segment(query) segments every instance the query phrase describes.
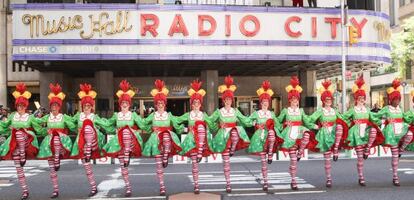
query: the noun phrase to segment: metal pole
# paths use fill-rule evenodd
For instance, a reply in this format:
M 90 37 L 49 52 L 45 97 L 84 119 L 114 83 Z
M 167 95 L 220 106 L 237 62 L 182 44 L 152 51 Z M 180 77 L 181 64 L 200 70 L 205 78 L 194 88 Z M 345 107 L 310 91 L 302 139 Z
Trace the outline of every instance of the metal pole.
M 345 4 L 344 0 L 341 0 L 341 26 L 342 46 L 341 50 L 342 56 L 342 112 L 345 112 L 346 110 L 346 76 L 346 57 L 345 53 L 346 43 L 346 39 L 345 12 Z

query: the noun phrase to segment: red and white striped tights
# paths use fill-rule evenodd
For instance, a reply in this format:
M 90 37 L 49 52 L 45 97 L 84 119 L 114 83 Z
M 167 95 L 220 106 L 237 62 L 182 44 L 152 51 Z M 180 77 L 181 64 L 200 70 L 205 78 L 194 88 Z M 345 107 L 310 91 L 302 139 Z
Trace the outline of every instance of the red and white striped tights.
M 336 128 L 335 141 L 333 145 L 333 150 L 330 150 L 324 153 L 325 168 L 326 180 L 326 185 L 327 187 L 331 187 L 332 186 L 331 165 L 331 156 L 332 154 L 337 157 L 339 153 L 338 151 L 340 142 L 342 137 L 343 132 L 343 128 L 341 125 L 337 125 Z
M 410 131 L 409 130 L 405 136 L 401 138 L 400 146 L 393 146 L 391 147 L 392 159 L 391 164 L 393 172 L 393 182 L 395 186 L 399 186 L 401 184 L 399 183 L 398 170 L 399 158 L 401 155 L 401 154 L 410 142 L 412 141 L 413 137 L 413 133 Z
M 59 192 L 58 180 L 57 171 L 59 170 L 60 166 L 60 156 L 62 153 L 62 146 L 59 135 L 57 134 L 55 135 L 53 135 L 51 140 L 52 144 L 51 148 L 53 148 L 53 157 L 48 158 L 48 162 L 50 170 L 50 176 L 52 183 L 53 188 L 53 192 L 52 197 L 57 197 Z
M 26 157 L 25 153 L 26 147 L 28 144 L 27 140 L 27 136 L 24 132 L 18 131 L 16 133 L 16 137 L 17 147 L 14 151 L 12 156 L 16 168 L 17 176 L 19 183 L 22 189 L 22 199 L 27 198 L 29 193 L 24 172 L 23 166 L 26 161 Z
M 297 160 L 298 162 L 301 158 L 304 152 L 304 150 L 308 144 L 310 139 L 310 135 L 309 132 L 303 132 L 303 136 L 302 137 L 301 142 L 297 151 Z
M 223 153 L 222 151 L 222 156 L 224 168 L 224 174 L 226 182 L 226 190 L 229 194 L 231 191 L 230 172 L 230 157 L 234 154 L 239 138 L 238 132 L 236 128 L 234 128 L 230 131 L 230 135 L 231 145 L 229 149 L 225 149 Z
M 127 197 L 131 196 L 132 190 L 131 192 L 131 187 L 129 179 L 129 173 L 128 168 L 130 160 L 130 154 L 133 148 L 133 141 L 132 143 L 133 138 L 132 134 L 134 134 L 128 129 L 123 129 L 122 134 L 122 139 L 123 147 L 124 147 L 119 154 L 118 157 L 121 169 L 121 173 L 125 183 L 125 196 Z
M 270 129 L 268 132 L 267 141 L 268 139 L 268 144 L 267 151 L 268 149 L 267 156 L 268 154 L 269 165 L 272 162 L 274 149 L 276 147 L 274 147 L 276 139 L 276 134 L 274 130 Z M 267 166 L 266 167 L 267 169 Z
M 97 187 L 92 168 L 92 164 L 89 161 L 91 157 L 92 151 L 98 150 L 97 149 L 97 140 L 95 130 L 94 128 L 89 125 L 85 126 L 84 135 L 85 143 L 84 150 L 84 154 L 85 158 L 81 160 L 84 167 L 87 177 L 89 183 L 91 188 L 91 191 L 96 191 Z

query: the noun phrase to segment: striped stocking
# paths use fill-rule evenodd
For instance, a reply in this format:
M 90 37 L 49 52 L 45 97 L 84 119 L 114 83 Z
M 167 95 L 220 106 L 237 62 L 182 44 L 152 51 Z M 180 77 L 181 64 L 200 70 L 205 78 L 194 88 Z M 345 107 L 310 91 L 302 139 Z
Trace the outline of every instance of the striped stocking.
M 166 191 L 166 188 L 164 183 L 164 179 L 163 162 L 163 156 L 161 155 L 157 155 L 155 156 L 156 164 L 156 170 L 157 176 L 159 180 L 160 188 L 160 195 L 165 195 Z
M 227 192 L 231 192 L 230 174 L 230 158 L 229 151 L 227 150 L 225 150 L 222 154 L 224 169 L 224 174 L 226 182 L 226 190 Z
M 61 150 L 61 145 L 60 136 L 58 135 L 53 135 L 52 139 L 54 152 L 54 158 L 53 162 L 54 162 L 55 171 L 58 171 L 60 168 L 60 156 L 62 149 Z
M 163 154 L 162 161 L 164 169 L 166 166 L 167 168 L 169 155 L 170 154 L 171 150 L 171 140 L 170 133 L 166 131 L 162 133 L 163 145 Z
M 123 158 L 122 157 L 124 167 L 128 167 L 130 162 L 130 154 L 132 150 L 133 146 L 132 139 L 133 139 L 131 131 L 128 129 L 123 129 L 122 133 L 123 139 L 122 141 L 124 146 L 124 150 L 123 148 L 124 153 Z
M 268 169 L 266 159 L 266 152 L 261 152 L 260 154 L 261 160 L 261 164 L 262 164 L 261 168 L 263 179 L 263 190 L 267 191 L 268 189 Z
M 13 155 L 13 158 L 16 169 L 17 175 L 18 180 L 20 185 L 22 189 L 22 193 L 23 193 L 22 197 L 26 195 L 27 197 L 28 195 L 28 187 L 27 185 L 25 176 L 23 167 L 21 165 L 21 161 L 20 152 L 17 152 L 17 149 L 16 149 Z
M 86 162 L 89 162 L 91 158 L 92 151 L 95 150 L 96 150 L 97 144 L 97 140 L 95 136 L 96 134 L 94 128 L 88 125 L 86 127 L 85 125 L 84 135 L 85 143 L 84 150 L 84 154 Z
M 28 146 L 27 142 L 28 138 L 26 134 L 24 132 L 20 131 L 16 131 L 16 135 L 17 149 L 16 149 L 18 152 L 20 156 L 20 165 L 23 167 L 25 165 L 26 161 L 26 146 Z
M 236 149 L 237 144 L 239 140 L 238 130 L 236 128 L 232 128 L 230 132 L 231 136 L 230 134 L 231 143 L 229 155 L 232 156 L 233 156 Z
M 297 152 L 296 147 L 291 147 L 293 148 L 289 148 L 290 163 L 289 172 L 291 176 L 291 188 L 294 190 L 298 189 L 297 188 L 296 176 L 297 168 Z
M 324 155 L 325 165 L 325 171 L 327 183 L 326 182 L 327 187 L 330 187 L 332 183 L 331 170 L 331 151 L 329 151 L 322 154 Z
M 396 146 L 392 146 L 391 149 L 392 156 L 392 160 L 391 164 L 393 173 L 393 180 L 395 186 L 397 183 L 399 187 L 398 167 L 399 161 L 399 156 L 398 158 L 399 152 L 399 148 Z
M 309 142 L 310 135 L 307 131 L 303 133 L 303 136 L 301 140 L 301 143 L 298 150 L 297 155 L 297 160 L 299 161 L 302 156 L 302 155 L 304 151 L 304 150 L 308 144 Z
M 192 163 L 192 172 L 194 184 L 194 193 L 198 194 L 199 192 L 199 170 L 198 161 L 197 163 L 198 155 L 200 154 L 193 154 L 191 155 Z
M 91 191 L 96 191 L 97 189 L 97 187 L 93 172 L 92 168 L 92 164 L 89 162 L 84 161 L 86 160 L 82 160 L 82 163 L 84 167 L 88 181 L 90 185 L 91 189 Z
M 400 140 L 402 140 L 401 144 L 399 148 L 399 156 L 401 156 L 401 153 L 404 152 L 405 148 L 409 145 L 413 138 L 413 133 L 410 131 L 408 131 L 406 135 Z
M 268 153 L 267 151 L 268 157 L 268 163 L 270 164 L 272 162 L 274 149 L 275 139 L 276 141 L 275 131 L 273 130 L 269 130 L 268 133 L 268 138 L 267 136 L 268 144 Z
M 58 181 L 58 177 L 55 164 L 55 159 L 51 158 L 49 158 L 48 161 L 49 166 L 50 170 L 50 176 L 52 183 L 53 189 L 53 193 L 58 193 L 59 191 Z
M 206 130 L 204 126 L 202 125 L 198 125 L 197 129 L 198 135 L 198 140 L 199 142 L 197 151 L 197 161 L 200 162 L 203 156 L 203 152 L 205 144 L 206 134 Z
M 343 133 L 343 129 L 342 125 L 338 124 L 337 124 L 336 128 L 335 141 L 333 151 L 334 161 L 336 161 L 339 155 L 339 151 L 338 153 L 340 143 L 342 138 Z M 336 160 L 335 158 L 336 156 Z
M 355 150 L 357 155 L 357 169 L 359 180 L 360 185 L 363 186 L 365 185 L 365 181 L 363 173 L 364 161 L 364 151 L 362 146 L 358 146 L 354 148 L 356 149 Z
M 121 169 L 121 173 L 125 183 L 125 196 L 127 197 L 131 196 L 131 187 L 129 179 L 129 175 L 128 166 L 127 168 L 124 164 L 126 163 L 124 156 L 122 153 L 118 155 L 118 157 Z
M 369 155 L 371 146 L 372 146 L 376 138 L 377 132 L 378 131 L 374 128 L 371 128 L 369 132 L 369 137 L 368 142 L 365 148 L 364 153 L 364 159 L 367 159 Z

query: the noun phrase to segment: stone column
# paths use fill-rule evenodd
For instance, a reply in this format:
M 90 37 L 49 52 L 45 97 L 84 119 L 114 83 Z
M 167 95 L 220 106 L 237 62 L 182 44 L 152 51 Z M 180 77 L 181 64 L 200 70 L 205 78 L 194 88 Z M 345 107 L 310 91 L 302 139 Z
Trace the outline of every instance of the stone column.
M 49 110 L 49 101 L 48 96 L 50 92 L 50 88 L 49 87 L 50 83 L 54 83 L 52 84 L 58 83 L 62 87 L 62 91 L 65 93 L 66 97 L 62 106 L 62 112 L 66 114 L 67 110 L 66 103 L 70 101 L 71 99 L 76 98 L 75 96 L 76 92 L 72 92 L 77 90 L 77 88 L 73 88 L 72 86 L 72 82 L 70 77 L 62 72 L 40 72 L 40 102 L 41 106 Z
M 201 71 L 201 80 L 203 83 L 203 88 L 205 88 L 207 94 L 205 95 L 203 105 L 204 110 L 209 114 L 212 114 L 218 106 L 218 91 L 217 93 L 218 87 L 218 71 L 216 70 L 203 70 L 205 71 Z
M 115 93 L 114 88 L 114 79 L 113 72 L 111 71 L 96 71 L 94 77 L 95 75 L 95 83 L 93 86 L 98 94 L 97 97 L 96 103 L 96 107 L 97 113 L 101 115 L 101 116 L 105 116 L 107 117 L 113 114 L 114 110 L 114 97 Z M 102 109 L 98 108 L 101 106 L 106 107 L 108 108 Z
M 316 108 L 317 99 L 316 96 L 316 71 L 306 71 L 304 70 L 299 72 L 299 77 L 300 83 L 303 89 L 303 91 L 301 94 L 301 105 L 304 109 L 307 114 L 311 114 Z M 306 101 L 308 101 L 309 106 L 308 104 L 306 107 Z M 310 105 L 309 102 L 310 104 L 313 100 L 313 105 Z
M 5 40 L 7 35 L 7 22 L 6 17 L 7 15 L 5 6 L 2 5 L 0 8 L 0 37 L 2 40 L 0 43 L 0 105 L 8 106 L 7 105 L 7 41 Z M 6 2 L 2 0 L 2 4 Z

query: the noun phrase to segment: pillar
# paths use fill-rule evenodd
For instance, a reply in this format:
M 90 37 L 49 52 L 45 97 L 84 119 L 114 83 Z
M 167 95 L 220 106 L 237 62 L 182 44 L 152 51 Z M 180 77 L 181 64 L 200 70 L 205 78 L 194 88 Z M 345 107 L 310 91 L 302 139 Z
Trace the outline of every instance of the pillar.
M 54 83 L 53 84 L 57 83 L 62 87 L 62 91 L 64 92 L 66 96 L 61 110 L 63 113 L 72 114 L 67 112 L 74 112 L 75 107 L 71 110 L 68 110 L 67 103 L 72 103 L 71 100 L 78 97 L 75 97 L 76 92 L 75 91 L 79 88 L 74 88 L 71 80 L 72 80 L 68 75 L 62 72 L 51 72 L 47 71 L 49 72 L 40 72 L 39 76 L 40 86 L 40 102 L 41 106 L 49 110 L 49 101 L 48 96 L 50 92 L 50 88 L 49 87 L 50 83 Z
M 203 105 L 204 110 L 209 114 L 212 114 L 218 106 L 218 71 L 216 70 L 203 70 L 205 71 L 201 71 L 201 80 L 203 83 L 203 88 L 205 88 L 207 95 L 205 95 Z
M 99 115 L 108 117 L 109 116 L 113 114 L 114 110 L 114 97 L 115 93 L 114 88 L 114 79 L 113 72 L 111 71 L 96 71 L 94 75 L 95 79 L 95 83 L 94 87 L 97 93 L 98 93 L 96 103 L 96 110 Z
M 0 105 L 8 106 L 7 105 L 7 41 L 5 40 L 7 33 L 7 22 L 6 17 L 7 15 L 5 6 L 1 6 L 0 9 L 0 37 L 2 40 L 2 42 L 0 42 Z
M 301 94 L 301 107 L 303 107 L 305 111 L 305 112 L 309 114 L 314 112 L 316 108 L 317 103 L 316 86 L 316 71 L 312 70 L 307 71 L 303 70 L 299 72 L 299 77 L 300 83 L 303 89 L 302 93 Z

